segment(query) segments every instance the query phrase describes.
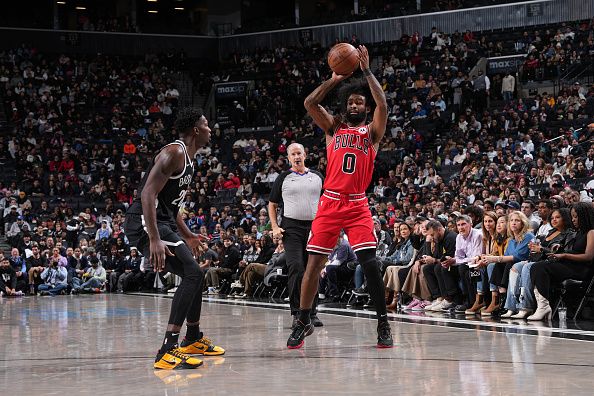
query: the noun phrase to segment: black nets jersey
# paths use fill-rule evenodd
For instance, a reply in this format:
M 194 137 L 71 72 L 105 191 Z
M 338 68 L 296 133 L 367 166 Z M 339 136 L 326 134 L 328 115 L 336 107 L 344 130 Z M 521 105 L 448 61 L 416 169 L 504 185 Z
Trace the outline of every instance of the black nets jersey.
M 185 143 L 181 140 L 177 140 L 161 148 L 160 152 L 167 147 L 174 144 L 179 145 L 183 148 L 184 154 L 184 167 L 182 173 L 170 177 L 166 184 L 158 194 L 155 204 L 156 210 L 156 217 L 158 222 L 165 222 L 174 224 L 180 208 L 184 201 L 186 194 L 194 175 L 194 165 L 193 160 L 189 157 Z M 137 196 L 127 213 L 142 215 L 142 206 L 141 197 L 143 189 L 154 164 L 155 157 L 159 154 L 157 153 L 153 158 L 139 186 Z

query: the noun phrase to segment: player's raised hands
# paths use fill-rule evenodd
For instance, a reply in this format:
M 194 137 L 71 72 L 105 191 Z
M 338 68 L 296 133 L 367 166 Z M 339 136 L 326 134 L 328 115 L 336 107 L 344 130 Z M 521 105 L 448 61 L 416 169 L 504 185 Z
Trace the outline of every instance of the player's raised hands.
M 369 54 L 367 49 L 364 45 L 360 45 L 358 48 L 360 63 L 360 67 L 362 71 L 368 70 L 370 67 L 370 63 Z

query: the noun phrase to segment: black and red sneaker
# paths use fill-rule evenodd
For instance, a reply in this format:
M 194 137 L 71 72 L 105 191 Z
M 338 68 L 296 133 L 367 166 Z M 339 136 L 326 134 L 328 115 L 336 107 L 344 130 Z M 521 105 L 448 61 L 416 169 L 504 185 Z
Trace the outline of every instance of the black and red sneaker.
M 393 348 L 393 341 L 391 333 L 391 328 L 389 322 L 385 321 L 381 321 L 378 325 L 377 332 L 378 333 L 377 348 Z
M 312 334 L 314 330 L 313 324 L 309 323 L 304 323 L 298 319 L 297 322 L 293 328 L 293 330 L 287 342 L 287 347 L 290 349 L 298 349 L 302 347 L 304 343 L 304 338 Z

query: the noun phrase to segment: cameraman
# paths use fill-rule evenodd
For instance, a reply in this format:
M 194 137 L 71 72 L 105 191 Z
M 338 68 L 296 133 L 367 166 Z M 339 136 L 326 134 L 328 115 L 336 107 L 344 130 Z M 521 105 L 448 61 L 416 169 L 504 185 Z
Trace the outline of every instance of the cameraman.
M 53 255 L 49 257 L 49 266 L 45 268 L 41 274 L 41 278 L 44 282 L 44 284 L 39 285 L 38 289 L 41 295 L 57 295 L 67 288 L 67 271 L 65 265 L 60 265 L 60 256 L 56 257 Z

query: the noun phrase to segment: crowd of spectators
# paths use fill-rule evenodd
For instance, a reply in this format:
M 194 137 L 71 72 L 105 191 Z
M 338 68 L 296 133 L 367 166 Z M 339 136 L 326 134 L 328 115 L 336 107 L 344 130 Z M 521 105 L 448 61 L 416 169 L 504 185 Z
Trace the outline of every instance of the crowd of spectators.
M 388 96 L 389 104 L 393 110 L 391 114 L 398 117 L 410 112 L 408 106 L 419 100 L 432 99 L 427 103 L 436 102 L 440 104 L 417 114 L 417 119 L 427 115 L 432 119 L 438 119 L 447 106 L 440 101 L 447 95 L 453 97 L 454 91 L 447 83 L 459 74 L 462 79 L 485 53 L 471 32 L 447 34 L 433 28 L 428 37 L 423 37 L 417 32 L 411 35 L 404 35 L 400 41 L 380 44 L 370 44 L 370 51 L 381 60 L 377 75 Z M 304 130 L 308 125 L 303 120 L 304 111 L 302 101 L 330 72 L 325 59 L 325 49 L 314 43 L 307 45 L 296 47 L 280 47 L 273 49 L 259 49 L 250 53 L 234 54 L 228 59 L 227 68 L 213 75 L 212 80 L 220 80 L 223 75 L 228 79 L 254 79 L 256 84 L 245 112 L 248 126 L 274 123 L 280 129 L 287 130 L 293 128 Z M 336 43 L 344 41 L 356 46 L 361 44 L 357 35 L 342 40 L 336 39 Z M 464 93 L 465 104 L 471 100 L 473 90 L 470 86 Z M 455 105 L 459 105 L 463 95 L 457 95 Z M 410 108 L 411 115 L 417 110 L 416 106 Z
M 503 99 L 503 76 L 470 78 L 468 73 L 482 50 L 471 32 L 449 35 L 434 29 L 428 37 L 404 36 L 399 42 L 373 46 L 374 68 L 389 101 L 389 126 L 381 145 L 372 184 L 367 193 L 381 240 L 378 252 L 385 270 L 414 264 L 409 257 L 434 256 L 435 247 L 448 229 L 450 246 L 462 219 L 472 226 L 481 226 L 485 212 L 497 211 L 497 218 L 528 217 L 522 236 L 512 227 L 509 234 L 522 241 L 530 228 L 536 233 L 548 217 L 534 215 L 537 205 L 558 208 L 592 200 L 594 161 L 590 124 L 594 115 L 594 87 L 573 85 L 553 95 L 546 94 L 520 99 L 513 90 Z M 129 246 L 121 223 L 152 153 L 177 136 L 172 124 L 179 94 L 166 76 L 172 71 L 167 60 L 153 55 L 140 59 L 39 54 L 33 49 L 23 47 L 0 54 L 0 81 L 4 106 L 11 128 L 0 149 L 0 161 L 6 170 L 0 203 L 5 236 L 12 249 L 5 272 L 14 271 L 14 283 L 4 292 L 56 294 L 66 292 L 131 290 L 175 287 L 175 277 L 162 273 L 156 276 L 149 262 Z M 306 165 L 324 173 L 326 161 L 321 132 L 305 114 L 300 103 L 330 72 L 324 61 L 324 49 L 314 45 L 303 48 L 280 48 L 260 51 L 253 55 L 236 54 L 225 74 L 256 81 L 246 110 L 248 123 L 260 124 L 259 114 L 268 111 L 275 128 L 270 135 L 241 134 L 232 126 L 213 126 L 212 144 L 198 152 L 196 177 L 181 209 L 191 231 L 208 236 L 210 243 L 200 262 L 207 274 L 208 293 L 226 292 L 221 280 L 233 279 L 234 294 L 243 298 L 253 295 L 258 281 L 267 279 L 268 267 L 282 269 L 282 244 L 272 238 L 266 199 L 275 178 L 287 167 L 286 148 L 294 139 L 306 145 Z M 420 263 L 413 275 L 387 284 L 426 304 L 430 299 L 446 308 L 470 303 L 473 287 L 441 289 L 442 273 L 425 273 Z M 334 298 L 350 279 L 339 283 L 336 269 L 328 269 L 325 276 L 324 297 Z M 504 276 L 493 270 L 482 272 L 484 286 L 494 279 L 498 296 L 505 294 Z M 357 274 L 357 264 L 347 259 L 332 262 L 347 269 L 344 274 Z M 421 236 L 434 238 L 424 247 L 408 241 L 407 233 L 423 243 Z M 360 273 L 352 287 L 363 294 L 365 281 Z M 326 105 L 337 112 L 333 98 Z M 499 257 L 488 250 L 480 254 Z
M 86 56 L 42 54 L 32 48 L 22 47 L 0 53 L 0 87 L 4 111 L 10 128 L 1 145 L 0 154 L 5 176 L 1 188 L 2 230 L 10 245 L 19 249 L 18 255 L 28 259 L 31 254 L 29 243 L 33 240 L 44 258 L 43 265 L 27 265 L 27 273 L 33 274 L 32 278 L 18 271 L 30 285 L 37 286 L 42 278 L 41 268 L 30 273 L 31 268 L 44 267 L 54 246 L 60 246 L 60 254 L 70 260 L 78 247 L 85 258 L 83 268 L 77 268 L 78 277 L 84 281 L 86 266 L 93 267 L 86 248 L 95 249 L 105 266 L 112 245 L 125 246 L 127 242 L 121 228 L 125 210 L 136 195 L 136 187 L 152 153 L 176 135 L 171 126 L 180 95 L 171 80 L 174 63 L 177 72 L 183 63 L 183 54 L 147 55 L 141 59 L 98 55 L 90 58 Z M 117 248 L 122 260 L 129 259 L 129 250 Z M 135 271 L 146 272 L 136 261 L 132 260 Z M 85 287 L 96 289 L 96 283 L 80 282 Z M 76 290 L 70 271 L 68 280 L 70 288 Z M 97 274 L 103 284 L 106 278 L 100 270 Z M 27 248 L 23 246 L 24 238 L 28 239 Z M 50 277 L 52 284 L 58 278 Z
M 594 59 L 594 34 L 591 21 L 583 21 L 575 25 L 569 24 L 562 24 L 557 30 L 549 29 L 542 31 L 536 30 L 532 32 L 524 31 L 522 35 L 514 45 L 516 52 L 526 54 L 526 59 L 523 64 L 522 71 L 522 79 L 531 81 L 557 78 L 568 72 L 572 66 L 581 68 L 590 67 Z M 494 56 L 504 55 L 501 43 L 496 43 L 493 52 Z

